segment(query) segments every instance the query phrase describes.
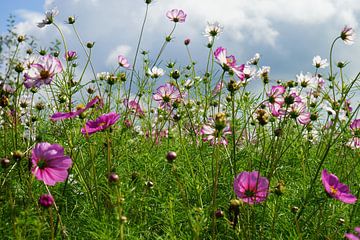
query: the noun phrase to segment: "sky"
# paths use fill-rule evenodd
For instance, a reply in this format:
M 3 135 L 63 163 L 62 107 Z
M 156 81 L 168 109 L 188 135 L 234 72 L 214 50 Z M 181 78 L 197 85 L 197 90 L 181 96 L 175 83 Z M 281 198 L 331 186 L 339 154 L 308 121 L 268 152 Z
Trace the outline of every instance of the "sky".
M 159 66 L 164 68 L 169 59 L 175 61 L 183 67 L 189 63 L 183 41 L 187 38 L 191 38 L 190 48 L 193 58 L 201 72 L 205 65 L 208 51 L 206 47 L 207 39 L 203 34 L 207 22 L 218 21 L 224 28 L 222 33 L 215 43 L 215 47 L 221 46 L 227 48 L 228 52 L 236 56 L 239 62 L 244 63 L 256 53 L 261 53 L 261 65 L 271 66 L 270 78 L 274 80 L 280 79 L 284 80 L 295 79 L 300 72 L 315 72 L 311 62 L 314 56 L 319 55 L 323 58 L 329 58 L 329 50 L 333 39 L 338 36 L 345 25 L 352 26 L 355 30 L 359 27 L 360 15 L 360 5 L 357 0 L 270 0 L 228 0 L 224 1 L 212 0 L 155 0 L 150 4 L 148 18 L 145 26 L 144 37 L 140 49 L 149 51 L 151 60 L 154 60 L 167 34 L 171 31 L 173 24 L 166 17 L 166 11 L 176 8 L 184 10 L 187 14 L 186 21 L 177 25 L 172 42 L 166 48 Z M 10 13 L 15 14 L 17 18 L 17 31 L 22 34 L 33 35 L 38 40 L 41 47 L 46 48 L 50 46 L 50 42 L 56 38 L 60 39 L 59 35 L 51 25 L 41 29 L 35 25 L 44 18 L 44 11 L 56 7 L 60 13 L 55 19 L 63 31 L 68 43 L 68 48 L 79 52 L 80 58 L 84 57 L 70 25 L 64 24 L 69 16 L 75 16 L 77 29 L 84 41 L 94 41 L 93 56 L 96 72 L 109 71 L 117 68 L 117 55 L 122 54 L 129 58 L 131 63 L 134 56 L 137 42 L 146 7 L 145 0 L 0 0 L 1 8 L 0 18 L 1 24 L 0 32 L 5 32 L 4 23 Z M 349 78 L 354 77 L 360 69 L 360 41 L 350 46 L 339 41 L 335 46 L 334 62 L 340 61 L 350 61 L 346 74 Z M 322 73 L 327 74 L 329 70 L 325 69 Z

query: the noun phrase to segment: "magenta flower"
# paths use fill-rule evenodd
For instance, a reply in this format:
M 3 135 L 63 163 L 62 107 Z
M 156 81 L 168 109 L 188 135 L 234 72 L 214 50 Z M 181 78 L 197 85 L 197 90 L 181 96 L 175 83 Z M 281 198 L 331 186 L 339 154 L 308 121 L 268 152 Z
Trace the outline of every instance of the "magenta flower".
M 54 186 L 58 182 L 63 182 L 67 179 L 68 175 L 68 169 L 72 166 L 72 161 L 70 157 L 64 155 L 64 150 L 62 146 L 58 144 L 52 144 L 45 142 L 36 144 L 32 151 L 32 168 L 31 172 L 38 180 L 42 181 L 47 185 Z
M 269 180 L 265 177 L 261 177 L 258 171 L 248 172 L 244 171 L 237 176 L 234 181 L 234 190 L 238 198 L 242 199 L 245 203 L 252 204 L 256 204 L 265 201 L 268 195 L 269 189 Z
M 124 57 L 126 56 L 120 55 L 118 57 L 118 62 L 120 67 L 127 68 L 127 69 L 130 68 L 130 64 L 129 64 L 127 59 Z
M 53 199 L 52 195 L 48 194 L 44 194 L 40 196 L 38 201 L 39 205 L 43 206 L 43 207 L 47 208 L 53 205 L 54 203 L 54 197 Z
M 267 93 L 268 98 L 268 102 L 267 104 L 273 116 L 277 117 L 280 116 L 280 111 L 279 111 L 284 103 L 285 102 L 283 94 L 284 94 L 286 89 L 285 88 L 284 86 L 279 85 L 277 86 L 272 86 L 270 91 L 271 92 Z
M 350 233 L 346 233 L 345 236 L 347 239 L 354 240 L 360 240 L 360 227 L 355 227 L 354 232 L 355 230 L 356 234 Z
M 114 112 L 109 112 L 111 113 L 104 114 L 99 117 L 95 120 L 90 120 L 86 123 L 84 128 L 81 129 L 81 133 L 86 136 L 91 135 L 99 131 L 102 131 L 110 127 L 116 123 L 119 120 L 120 116 L 120 115 Z
M 344 184 L 339 182 L 339 180 L 337 176 L 333 174 L 329 174 L 325 168 L 322 172 L 322 182 L 326 192 L 331 197 L 348 204 L 353 204 L 358 200 L 355 196 L 351 194 L 348 186 Z
M 174 86 L 168 83 L 164 84 L 166 85 L 160 85 L 162 86 L 158 87 L 156 93 L 154 93 L 153 98 L 156 101 L 160 104 L 160 108 L 164 108 L 171 109 L 172 105 L 177 101 L 181 101 L 181 95 L 179 90 Z
M 306 106 L 304 103 L 298 102 L 294 102 L 296 103 L 291 104 L 289 109 L 288 112 L 291 118 L 296 119 L 296 121 L 300 124 L 305 125 L 309 124 L 311 120 L 310 117 L 311 116 L 310 112 L 307 111 Z
M 167 17 L 172 21 L 176 23 L 178 22 L 182 23 L 180 22 L 185 22 L 185 20 L 187 15 L 185 14 L 183 10 L 173 9 L 169 11 L 166 14 Z
M 88 109 L 92 107 L 96 104 L 98 104 L 101 108 L 103 105 L 103 100 L 98 96 L 97 96 L 91 100 L 85 107 L 79 107 L 76 111 L 70 112 L 58 112 L 52 115 L 50 118 L 53 121 L 57 121 L 66 119 L 70 119 L 80 115 Z
M 218 47 L 214 52 L 215 58 L 224 70 L 224 71 L 228 71 L 233 73 L 241 80 L 239 81 L 244 81 L 245 75 L 243 72 L 244 68 L 245 65 L 243 64 L 238 66 L 237 64 L 236 66 L 236 60 L 234 56 L 232 55 L 227 56 L 227 51 L 226 49 L 222 47 Z
M 129 101 L 128 99 L 124 99 L 124 103 L 125 107 L 126 107 L 132 111 L 136 116 L 144 116 L 144 113 L 139 103 L 134 99 Z
M 24 78 L 25 76 L 24 84 L 26 88 L 39 87 L 44 84 L 50 84 L 56 74 L 62 72 L 63 68 L 61 63 L 58 58 L 54 57 L 50 55 L 44 55 L 46 56 L 42 56 L 37 60 L 38 61 L 31 64 L 30 63 L 30 68 L 25 71 Z

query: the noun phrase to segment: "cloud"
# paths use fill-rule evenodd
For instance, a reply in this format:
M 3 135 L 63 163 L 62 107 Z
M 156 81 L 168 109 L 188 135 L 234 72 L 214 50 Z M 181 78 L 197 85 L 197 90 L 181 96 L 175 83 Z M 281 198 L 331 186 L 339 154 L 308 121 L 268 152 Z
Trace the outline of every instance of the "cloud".
M 163 1 L 157 0 L 149 5 L 149 12 L 140 49 L 148 50 L 150 54 L 150 60 L 154 60 L 166 36 L 172 28 L 173 24 L 166 17 L 166 11 L 175 8 L 183 9 L 188 15 L 185 23 L 178 24 L 175 31 L 173 41 L 168 45 L 163 54 L 163 65 L 169 59 L 176 60 L 184 66 L 189 62 L 183 43 L 184 38 L 191 38 L 190 49 L 200 68 L 205 64 L 207 57 L 206 38 L 201 35 L 208 21 L 219 21 L 224 27 L 224 31 L 215 44 L 225 46 L 235 55 L 244 62 L 256 52 L 260 52 L 263 56 L 262 64 L 271 65 L 274 78 L 292 78 L 301 71 L 312 71 L 311 60 L 317 54 L 327 58 L 331 40 L 337 36 L 344 25 L 358 26 L 360 6 L 356 0 L 291 0 L 252 0 L 227 0 L 226 4 L 213 0 L 184 0 L 180 1 L 170 0 Z M 96 43 L 93 49 L 93 60 L 97 71 L 106 71 L 116 60 L 116 56 L 122 52 L 130 59 L 133 57 L 145 11 L 146 5 L 143 0 L 134 1 L 118 0 L 101 1 L 97 0 L 44 0 L 44 10 L 56 6 L 61 14 L 55 18 L 60 24 L 68 41 L 69 49 L 81 50 L 71 26 L 63 23 L 70 16 L 76 16 L 76 27 L 84 42 L 95 41 Z M 41 44 L 47 46 L 54 37 L 59 38 L 59 34 L 51 26 L 39 30 L 35 24 L 42 19 L 43 13 L 24 11 L 18 11 L 19 15 L 23 20 L 17 25 L 18 29 L 24 33 L 33 34 L 38 38 Z M 360 64 L 360 60 L 356 58 L 360 51 L 357 44 L 353 46 L 336 46 L 336 56 L 345 56 L 350 52 L 348 56 L 355 66 Z

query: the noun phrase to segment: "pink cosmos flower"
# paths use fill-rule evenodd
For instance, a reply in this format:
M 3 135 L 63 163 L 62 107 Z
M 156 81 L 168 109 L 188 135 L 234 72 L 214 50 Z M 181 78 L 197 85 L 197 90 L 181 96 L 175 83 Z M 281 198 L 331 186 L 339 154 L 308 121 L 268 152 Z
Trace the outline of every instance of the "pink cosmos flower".
M 286 89 L 285 88 L 284 86 L 279 85 L 277 86 L 272 86 L 271 90 L 267 93 L 268 99 L 268 100 L 267 104 L 273 116 L 277 117 L 280 116 L 280 111 L 279 111 L 284 103 L 285 102 L 283 94 L 284 94 Z
M 86 136 L 92 135 L 93 134 L 99 131 L 102 131 L 110 127 L 116 123 L 119 120 L 120 116 L 120 115 L 114 112 L 109 112 L 111 113 L 104 114 L 99 117 L 95 120 L 90 120 L 86 123 L 84 128 L 81 129 L 81 133 Z
M 227 51 L 226 49 L 222 47 L 218 47 L 214 52 L 215 58 L 224 70 L 225 71 L 229 71 L 234 73 L 240 80 L 240 81 L 244 81 L 245 75 L 243 72 L 245 64 L 240 65 L 236 65 L 236 60 L 234 56 L 232 55 L 227 56 Z
M 234 181 L 234 190 L 238 198 L 242 199 L 245 203 L 252 204 L 256 204 L 265 201 L 268 195 L 269 191 L 269 180 L 265 177 L 261 177 L 258 171 L 248 172 L 244 171 L 237 176 Z
M 67 179 L 68 175 L 68 169 L 72 166 L 72 161 L 70 157 L 64 155 L 64 150 L 62 146 L 58 144 L 52 144 L 45 142 L 36 144 L 32 151 L 32 174 L 39 180 L 43 181 L 47 185 L 54 186 L 58 182 L 63 182 Z
M 290 118 L 296 119 L 296 120 L 299 124 L 306 125 L 311 122 L 310 116 L 311 116 L 310 112 L 307 111 L 306 106 L 304 103 L 300 102 L 294 102 L 294 103 L 290 105 L 289 109 L 287 110 L 290 116 Z
M 345 26 L 342 31 L 340 35 L 340 37 L 344 42 L 344 43 L 348 45 L 352 45 L 354 43 L 355 33 L 353 29 L 353 28 L 346 26 Z
M 177 101 L 180 101 L 181 99 L 181 95 L 179 90 L 174 86 L 168 83 L 164 84 L 166 85 L 160 85 L 162 86 L 158 87 L 156 93 L 153 95 L 153 99 L 156 101 L 160 104 L 160 108 L 164 108 L 171 109 L 172 105 Z
M 144 113 L 139 103 L 134 99 L 129 101 L 128 99 L 124 99 L 124 103 L 125 107 L 126 107 L 132 111 L 135 115 L 140 116 L 144 116 Z
M 210 142 L 211 145 L 215 145 L 219 144 L 222 145 L 226 145 L 228 144 L 228 140 L 226 139 L 226 135 L 232 134 L 231 129 L 229 124 L 225 124 L 225 126 L 217 126 L 214 119 L 210 118 L 207 124 L 204 124 L 200 131 L 200 133 L 204 136 L 202 140 L 205 142 Z
M 337 176 L 333 174 L 329 174 L 325 168 L 322 172 L 322 182 L 326 192 L 331 197 L 348 204 L 353 204 L 358 200 L 355 196 L 351 194 L 348 186 L 344 184 L 339 182 L 339 180 Z
M 54 57 L 50 55 L 44 55 L 46 56 L 41 56 L 37 61 L 31 64 L 30 63 L 30 68 L 25 71 L 24 78 L 25 76 L 24 84 L 26 88 L 39 87 L 44 84 L 50 84 L 56 74 L 62 72 L 63 68 L 61 63 L 58 58 Z
M 98 104 L 101 109 L 103 105 L 103 100 L 98 96 L 97 96 L 91 100 L 85 107 L 79 107 L 76 111 L 70 112 L 58 112 L 52 115 L 50 118 L 53 121 L 57 121 L 61 120 L 74 118 L 77 116 L 78 116 L 84 112 L 88 109 L 92 107 L 96 104 Z
M 360 119 L 356 119 L 350 124 L 350 128 L 353 136 L 347 144 L 350 148 L 355 149 L 360 148 Z
M 172 21 L 176 23 L 178 22 L 182 23 L 180 22 L 185 22 L 185 21 L 187 14 L 185 14 L 183 10 L 173 9 L 169 11 L 166 14 L 167 17 Z
M 119 66 L 120 66 L 124 68 L 128 68 L 126 69 L 130 68 L 130 63 L 129 65 L 127 58 L 126 60 L 125 56 L 121 55 L 118 56 L 118 60 Z
M 360 240 L 360 227 L 358 226 L 359 227 L 355 227 L 354 232 L 355 230 L 356 234 L 350 233 L 346 233 L 345 236 L 347 239 L 354 240 Z

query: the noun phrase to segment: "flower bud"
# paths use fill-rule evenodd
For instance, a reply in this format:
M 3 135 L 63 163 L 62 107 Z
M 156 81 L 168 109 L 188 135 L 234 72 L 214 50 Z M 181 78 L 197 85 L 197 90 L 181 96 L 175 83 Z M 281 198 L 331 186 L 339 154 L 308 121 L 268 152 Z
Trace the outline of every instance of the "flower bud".
M 38 201 L 39 205 L 43 206 L 43 207 L 47 208 L 53 205 L 54 203 L 54 199 L 51 195 L 47 194 L 42 194 L 44 195 L 41 195 Z
M 21 35 L 19 35 L 17 39 L 18 42 L 20 43 L 24 41 L 25 41 L 25 36 Z
M 75 17 L 73 16 L 69 16 L 68 19 L 68 24 L 74 24 L 75 22 Z
M 224 213 L 221 209 L 217 209 L 215 212 L 215 216 L 216 218 L 220 218 L 224 217 Z
M 11 153 L 14 160 L 18 161 L 22 159 L 21 158 L 25 155 L 24 154 L 23 152 L 19 150 L 15 150 L 15 151 Z
M 4 157 L 1 161 L 1 165 L 3 168 L 7 168 L 10 164 L 11 163 L 9 159 L 5 158 Z
M 96 43 L 92 42 L 89 42 L 86 44 L 87 48 L 91 49 L 94 45 Z
M 116 172 L 112 172 L 109 174 L 108 181 L 111 183 L 115 183 L 119 181 L 119 177 L 118 174 L 114 173 Z
M 166 158 L 168 162 L 168 163 L 172 163 L 176 158 L 177 156 L 176 152 L 172 151 L 169 151 L 166 156 Z
M 188 38 L 184 40 L 184 43 L 186 46 L 190 44 L 190 39 Z

